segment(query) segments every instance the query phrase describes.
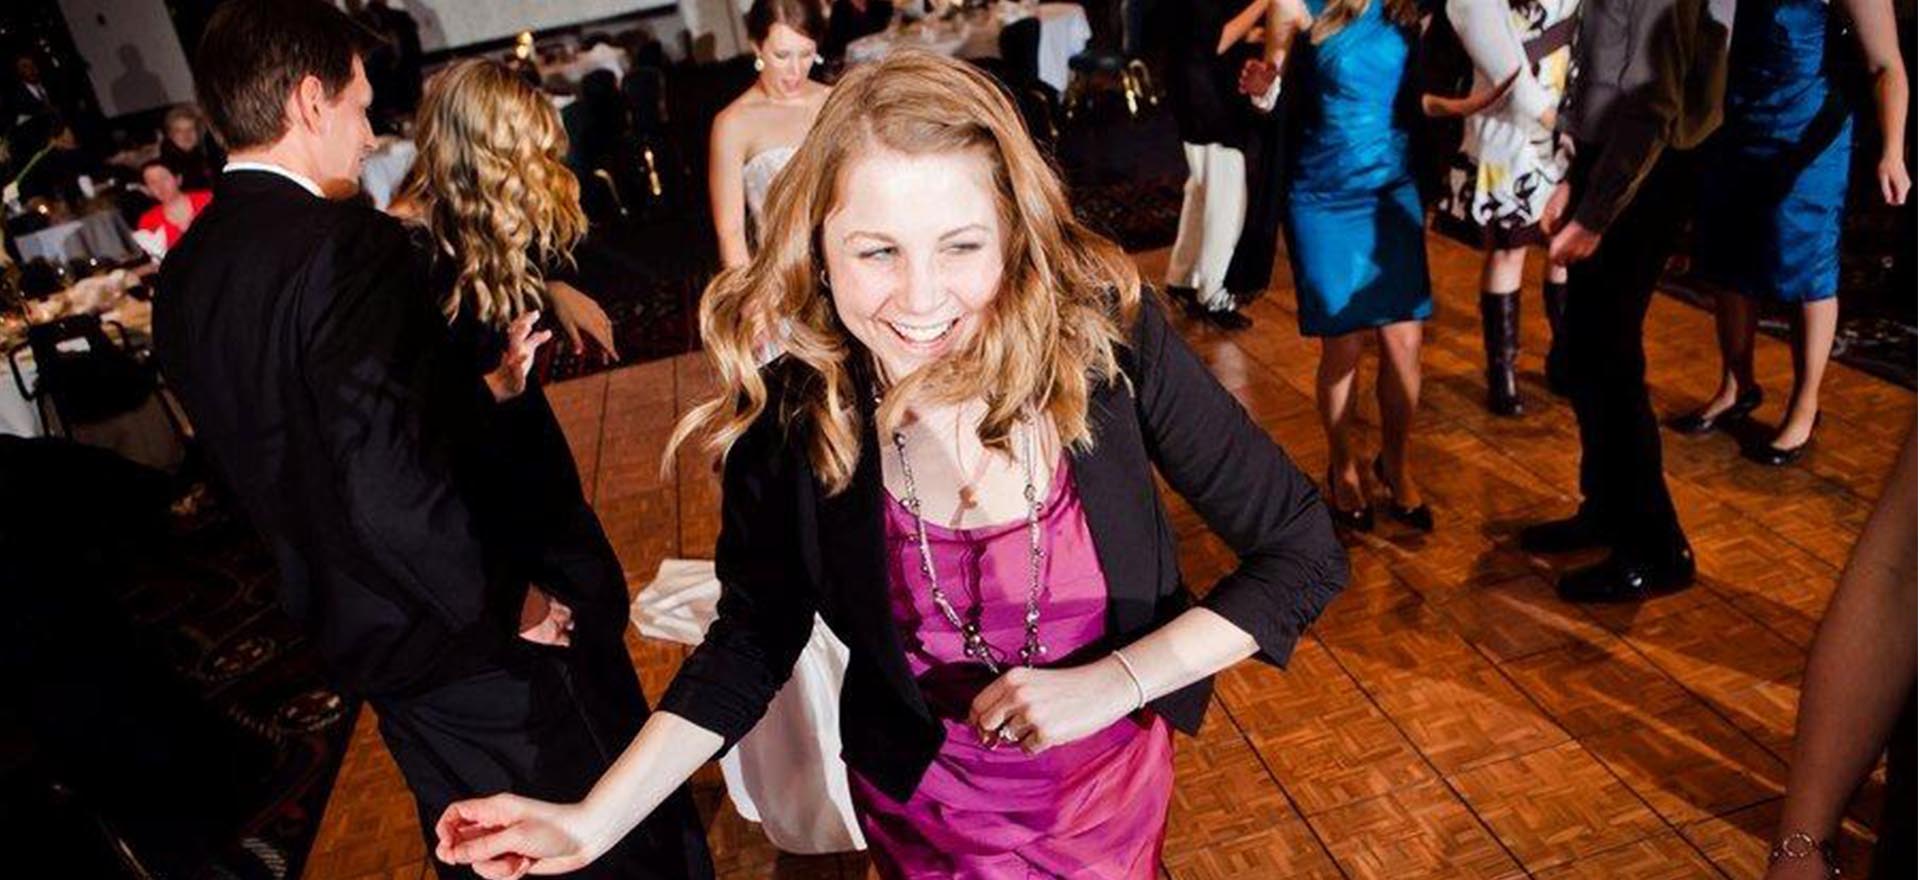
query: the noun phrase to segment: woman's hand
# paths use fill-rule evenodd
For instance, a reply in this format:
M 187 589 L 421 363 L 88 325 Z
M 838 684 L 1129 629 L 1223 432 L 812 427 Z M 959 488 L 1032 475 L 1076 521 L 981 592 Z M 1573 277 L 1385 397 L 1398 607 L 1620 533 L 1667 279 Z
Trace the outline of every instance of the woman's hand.
M 528 377 L 537 349 L 552 337 L 552 331 L 532 331 L 541 314 L 537 309 L 522 315 L 511 323 L 507 330 L 507 344 L 499 365 L 484 377 L 497 403 L 503 402 L 518 396 L 525 391 Z
M 1110 655 L 1094 662 L 1069 669 L 1033 669 L 1021 667 L 1009 670 L 982 691 L 973 701 L 968 723 L 979 733 L 983 745 L 991 745 L 997 738 L 1006 743 L 1016 742 L 1030 754 L 1037 754 L 1049 748 L 1075 741 L 1102 730 L 1133 711 L 1141 694 L 1121 662 Z
M 587 353 L 586 341 L 591 341 L 597 350 L 599 359 L 610 362 L 618 359 L 611 320 L 602 307 L 593 299 L 578 289 L 564 282 L 548 281 L 547 289 L 555 320 L 570 341 L 572 354 L 584 357 Z
M 539 588 L 530 586 L 523 602 L 518 630 L 519 637 L 533 643 L 557 647 L 571 646 L 571 635 L 574 626 L 572 609 Z
M 1884 154 L 1878 165 L 1878 177 L 1883 196 L 1888 205 L 1904 205 L 1911 186 L 1911 182 L 1903 157 L 1896 153 Z
M 1270 62 L 1257 59 L 1248 59 L 1243 65 L 1238 78 L 1238 89 L 1241 94 L 1257 98 L 1265 95 L 1279 76 L 1278 66 Z
M 435 857 L 447 864 L 470 865 L 477 874 L 489 880 L 514 880 L 523 876 L 558 874 L 581 869 L 610 848 L 611 841 L 598 841 L 594 830 L 598 825 L 581 804 L 552 804 L 506 793 L 485 798 L 457 802 L 446 808 L 436 825 Z

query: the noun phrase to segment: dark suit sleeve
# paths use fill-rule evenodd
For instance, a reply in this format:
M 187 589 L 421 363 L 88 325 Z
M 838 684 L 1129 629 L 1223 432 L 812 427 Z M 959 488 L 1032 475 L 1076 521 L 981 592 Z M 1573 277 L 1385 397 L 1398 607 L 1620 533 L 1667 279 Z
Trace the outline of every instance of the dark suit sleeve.
M 426 286 L 400 227 L 375 220 L 342 222 L 348 228 L 327 233 L 304 281 L 311 328 L 305 346 L 305 371 L 323 446 L 342 482 L 337 488 L 349 514 L 354 536 L 380 569 L 385 585 L 409 595 L 454 630 L 483 621 L 492 583 L 467 502 L 454 487 L 454 444 L 458 435 L 488 428 L 467 417 L 483 411 L 484 383 L 457 366 L 444 324 L 427 297 Z
M 771 407 L 728 454 L 723 475 L 722 520 L 716 551 L 716 572 L 722 588 L 715 620 L 663 696 L 660 706 L 722 736 L 728 749 L 753 728 L 788 677 L 811 635 L 816 607 L 803 578 L 794 519 L 798 508 L 797 452 L 791 451 Z
M 1254 637 L 1263 660 L 1283 666 L 1301 634 L 1347 581 L 1347 558 L 1315 487 L 1208 371 L 1168 323 L 1154 296 L 1147 295 L 1133 337 L 1138 412 L 1148 450 L 1163 477 L 1238 556 L 1241 564 L 1208 591 L 1201 603 Z

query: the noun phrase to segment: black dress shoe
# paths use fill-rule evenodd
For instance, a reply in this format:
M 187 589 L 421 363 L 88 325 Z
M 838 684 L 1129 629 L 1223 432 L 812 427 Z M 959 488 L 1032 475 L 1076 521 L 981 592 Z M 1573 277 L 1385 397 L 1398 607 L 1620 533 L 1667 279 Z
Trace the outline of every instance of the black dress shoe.
M 1372 507 L 1369 503 L 1351 511 L 1338 508 L 1334 489 L 1335 483 L 1331 469 L 1326 476 L 1325 503 L 1334 525 L 1338 528 L 1360 532 L 1371 532 L 1374 525 L 1374 513 Z
M 1598 527 L 1582 516 L 1577 515 L 1568 518 L 1541 523 L 1523 528 L 1518 536 L 1521 547 L 1529 553 L 1542 554 L 1556 554 L 1571 553 L 1606 545 L 1607 540 Z
M 1758 444 L 1746 450 L 1745 455 L 1748 459 L 1766 466 L 1779 467 L 1793 464 L 1801 459 L 1814 440 L 1811 429 L 1808 438 L 1800 444 L 1789 448 L 1774 447 L 1771 443 Z M 1820 416 L 1816 414 L 1813 430 L 1817 430 Z
M 1717 414 L 1707 415 L 1704 408 L 1672 418 L 1667 423 L 1670 430 L 1682 435 L 1693 436 L 1706 434 L 1749 415 L 1761 405 L 1764 395 L 1761 387 L 1751 386 L 1737 394 L 1735 402 L 1726 409 Z
M 1557 583 L 1557 593 L 1566 601 L 1580 603 L 1616 603 L 1637 602 L 1682 591 L 1694 585 L 1695 566 L 1690 549 L 1684 548 L 1652 560 L 1632 558 L 1618 551 L 1597 564 L 1567 573 Z
M 1389 497 L 1386 509 L 1389 518 L 1422 532 L 1432 532 L 1434 528 L 1434 519 L 1430 507 L 1424 503 L 1412 507 L 1400 505 L 1394 497 L 1397 493 L 1393 483 L 1386 475 L 1383 457 L 1376 457 L 1373 470 L 1376 476 L 1389 491 Z
M 1210 309 L 1202 309 L 1201 319 L 1221 329 L 1229 331 L 1237 331 L 1244 330 L 1252 326 L 1252 320 L 1235 309 L 1214 310 Z

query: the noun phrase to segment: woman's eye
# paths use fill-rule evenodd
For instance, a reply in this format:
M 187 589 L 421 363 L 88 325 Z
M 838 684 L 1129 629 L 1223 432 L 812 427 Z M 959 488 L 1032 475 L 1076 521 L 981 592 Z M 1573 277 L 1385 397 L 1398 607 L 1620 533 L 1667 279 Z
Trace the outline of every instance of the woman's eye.
M 896 253 L 896 248 L 889 246 L 866 249 L 858 252 L 859 258 L 869 260 L 883 258 L 889 258 Z
M 982 249 L 982 244 L 975 242 L 957 242 L 949 245 L 947 249 L 949 253 L 958 254 L 970 254 L 978 251 Z

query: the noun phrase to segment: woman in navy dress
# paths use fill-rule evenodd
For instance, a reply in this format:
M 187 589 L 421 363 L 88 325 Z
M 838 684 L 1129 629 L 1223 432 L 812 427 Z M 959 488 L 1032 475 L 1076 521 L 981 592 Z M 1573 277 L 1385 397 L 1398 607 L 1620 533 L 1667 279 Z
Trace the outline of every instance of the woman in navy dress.
M 1853 139 L 1852 100 L 1835 70 L 1844 60 L 1835 37 L 1846 25 L 1826 0 L 1743 0 L 1736 16 L 1730 54 L 1724 123 L 1713 144 L 1714 160 L 1706 163 L 1695 238 L 1695 269 L 1718 289 L 1717 325 L 1724 370 L 1720 388 L 1706 405 L 1669 423 L 1682 434 L 1704 434 L 1759 407 L 1763 395 L 1752 374 L 1756 301 L 1798 305 L 1794 388 L 1782 422 L 1771 441 L 1748 449 L 1750 459 L 1779 466 L 1797 460 L 1810 442 L 1819 411 L 1818 392 L 1837 326 L 1838 245 Z M 1883 137 L 1878 173 L 1882 195 L 1890 205 L 1904 202 L 1909 183 L 1903 157 L 1908 91 L 1890 0 L 1841 0 L 1866 59 Z
M 1286 63 L 1281 91 L 1290 128 L 1286 204 L 1282 222 L 1297 298 L 1301 333 L 1323 340 L 1315 393 L 1330 449 L 1328 500 L 1337 524 L 1362 531 L 1372 527 L 1372 512 L 1351 438 L 1357 369 L 1369 334 L 1379 338 L 1380 366 L 1376 389 L 1382 420 L 1382 450 L 1371 469 L 1390 494 L 1389 515 L 1419 530 L 1431 530 L 1433 520 L 1410 475 L 1409 437 L 1418 401 L 1423 323 L 1432 313 L 1422 205 L 1408 155 L 1410 135 L 1401 97 L 1419 21 L 1415 0 L 1275 0 L 1269 14 L 1269 57 L 1277 64 L 1291 48 L 1300 54 Z

